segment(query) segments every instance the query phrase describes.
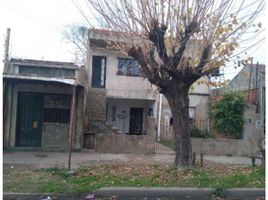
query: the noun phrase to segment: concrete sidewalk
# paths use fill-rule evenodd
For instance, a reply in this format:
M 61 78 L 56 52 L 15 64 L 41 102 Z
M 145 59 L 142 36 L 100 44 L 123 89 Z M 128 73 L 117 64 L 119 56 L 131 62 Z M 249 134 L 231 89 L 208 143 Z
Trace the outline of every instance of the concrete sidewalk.
M 145 155 L 137 154 L 116 154 L 108 153 L 86 152 L 72 152 L 72 168 L 76 168 L 80 166 L 86 166 L 95 164 L 99 163 L 116 162 L 123 162 L 146 163 L 160 163 L 171 164 L 174 162 L 175 156 L 174 154 L 149 154 Z M 68 159 L 68 153 L 64 152 L 21 152 L 4 152 L 3 159 L 4 164 L 24 164 L 31 165 L 38 168 L 57 167 L 67 167 Z M 224 164 L 250 165 L 251 165 L 251 159 L 246 157 L 238 157 L 216 156 L 209 156 L 205 155 L 203 160 L 207 161 Z M 256 160 L 256 164 L 260 164 L 260 159 Z

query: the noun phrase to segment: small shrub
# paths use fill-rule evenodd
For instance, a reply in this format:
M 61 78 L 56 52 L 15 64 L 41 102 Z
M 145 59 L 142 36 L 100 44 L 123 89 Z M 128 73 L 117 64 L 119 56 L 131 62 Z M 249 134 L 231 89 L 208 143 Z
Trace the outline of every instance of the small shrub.
M 207 129 L 203 130 L 201 130 L 194 126 L 195 127 L 191 128 L 190 133 L 190 137 L 197 138 L 208 138 L 212 137 L 208 130 Z
M 215 128 L 220 132 L 224 134 L 229 135 L 236 139 L 240 139 L 242 137 L 243 123 L 243 114 L 246 103 L 241 93 L 233 92 L 229 92 L 224 94 L 222 99 L 218 102 L 215 103 L 215 106 L 212 112 L 213 124 L 214 128 Z

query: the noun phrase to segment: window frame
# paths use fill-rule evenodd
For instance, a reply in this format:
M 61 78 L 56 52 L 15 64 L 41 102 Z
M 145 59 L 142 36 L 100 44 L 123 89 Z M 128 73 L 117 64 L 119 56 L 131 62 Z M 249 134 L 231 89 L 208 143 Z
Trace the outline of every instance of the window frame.
M 122 76 L 140 77 L 142 76 L 141 70 L 138 63 L 135 59 L 131 58 L 119 57 L 117 57 L 118 64 L 117 65 L 117 75 Z M 125 70 L 120 69 L 120 60 L 130 61 L 135 62 L 136 65 L 133 65 L 138 69 L 138 73 L 131 73 L 130 69 L 131 68 L 127 66 L 127 69 Z

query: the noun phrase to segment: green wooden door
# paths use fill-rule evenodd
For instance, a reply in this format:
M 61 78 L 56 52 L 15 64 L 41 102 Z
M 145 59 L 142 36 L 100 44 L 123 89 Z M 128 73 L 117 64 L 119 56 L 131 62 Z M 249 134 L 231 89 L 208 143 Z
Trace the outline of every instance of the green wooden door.
M 19 146 L 27 146 L 36 147 L 41 146 L 42 131 L 43 113 L 43 96 L 42 94 L 34 93 L 19 93 L 18 98 L 18 105 L 17 122 L 17 126 L 16 145 Z

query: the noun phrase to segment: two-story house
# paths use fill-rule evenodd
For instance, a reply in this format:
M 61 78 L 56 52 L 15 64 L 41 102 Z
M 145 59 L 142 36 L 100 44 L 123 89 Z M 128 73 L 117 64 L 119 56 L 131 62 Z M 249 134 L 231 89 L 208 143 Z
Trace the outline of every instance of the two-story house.
M 153 152 L 155 140 L 159 131 L 163 135 L 165 130 L 164 126 L 169 123 L 172 117 L 170 113 L 170 109 L 165 98 L 161 98 L 155 87 L 146 79 L 141 76 L 141 72 L 136 61 L 114 49 L 107 48 L 107 44 L 120 40 L 120 33 L 97 29 L 89 29 L 88 55 L 86 67 L 89 79 L 89 85 L 87 99 L 85 127 L 86 129 L 85 140 L 85 144 L 98 151 L 111 152 Z M 208 94 L 208 87 L 204 84 L 196 84 L 191 88 L 190 99 L 190 114 L 192 118 L 207 122 Z

